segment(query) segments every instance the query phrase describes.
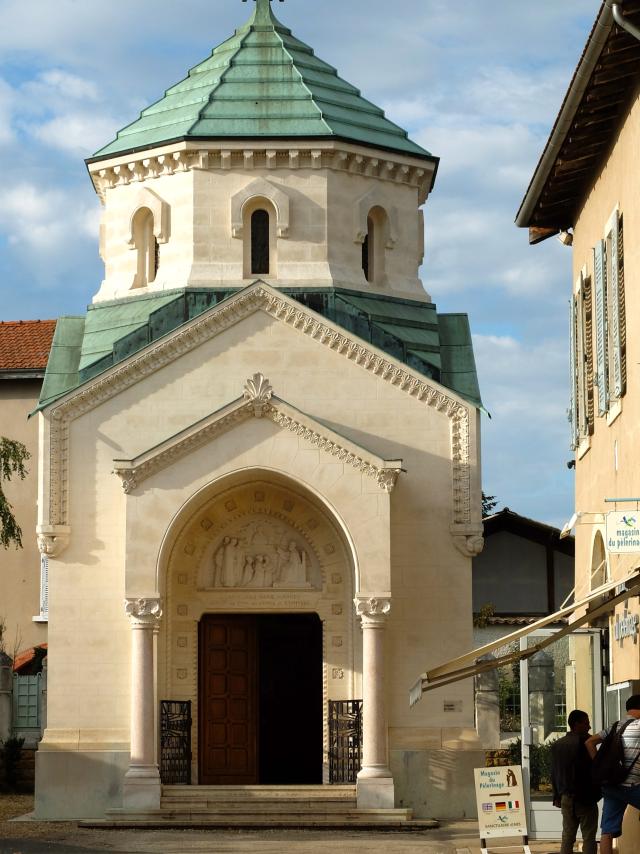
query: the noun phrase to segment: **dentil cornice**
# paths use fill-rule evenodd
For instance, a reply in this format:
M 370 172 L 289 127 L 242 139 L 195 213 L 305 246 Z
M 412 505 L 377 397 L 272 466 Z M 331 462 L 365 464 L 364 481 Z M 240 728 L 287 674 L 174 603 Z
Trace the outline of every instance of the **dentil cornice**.
M 383 154 L 351 144 L 333 141 L 324 145 L 317 143 L 313 146 L 282 144 L 260 145 L 240 143 L 223 147 L 213 144 L 208 146 L 182 142 L 172 146 L 119 156 L 89 164 L 89 170 L 96 191 L 104 204 L 106 191 L 133 183 L 153 180 L 162 176 L 178 174 L 194 170 L 221 171 L 236 169 L 249 174 L 254 170 L 301 169 L 326 169 L 377 178 L 379 180 L 416 186 L 419 190 L 419 203 L 424 204 L 430 190 L 434 166 L 430 163 L 419 163 L 409 156 L 387 152 Z

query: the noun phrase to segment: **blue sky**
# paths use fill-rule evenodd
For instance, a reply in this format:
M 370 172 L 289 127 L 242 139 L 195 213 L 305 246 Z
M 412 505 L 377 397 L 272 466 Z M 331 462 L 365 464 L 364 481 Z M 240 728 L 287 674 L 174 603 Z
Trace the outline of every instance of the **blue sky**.
M 469 312 L 483 397 L 493 419 L 483 419 L 483 487 L 514 511 L 560 525 L 573 513 L 573 475 L 568 469 L 567 387 L 567 314 L 571 280 L 570 251 L 554 240 L 529 248 L 526 233 L 514 227 L 514 218 L 600 4 L 598 0 L 511 0 L 507 3 L 488 3 L 483 0 L 349 0 L 288 0 L 276 3 L 276 14 L 319 54 L 441 160 L 436 187 L 426 206 L 426 254 L 422 280 L 440 310 Z M 42 318 L 81 313 L 99 287 L 103 270 L 97 251 L 99 207 L 82 159 L 101 146 L 228 35 L 252 10 L 240 0 L 109 0 L 0 0 L 0 320 Z

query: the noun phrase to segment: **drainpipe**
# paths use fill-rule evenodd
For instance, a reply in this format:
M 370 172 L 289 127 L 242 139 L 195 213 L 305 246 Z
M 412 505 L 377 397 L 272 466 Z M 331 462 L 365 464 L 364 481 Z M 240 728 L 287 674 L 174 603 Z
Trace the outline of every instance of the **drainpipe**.
M 614 2 L 614 0 L 606 0 L 606 5 L 611 8 L 614 20 L 616 24 L 635 38 L 640 41 L 640 29 L 625 18 L 622 11 L 623 6 L 623 2 Z

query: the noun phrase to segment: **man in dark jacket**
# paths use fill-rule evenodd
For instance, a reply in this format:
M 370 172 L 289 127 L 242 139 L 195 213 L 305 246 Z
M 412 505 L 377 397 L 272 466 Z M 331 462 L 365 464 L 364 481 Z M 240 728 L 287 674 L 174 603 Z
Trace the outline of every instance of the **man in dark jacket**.
M 598 819 L 598 808 L 597 803 L 601 796 L 599 789 L 593 785 L 591 775 L 591 758 L 585 746 L 590 730 L 589 714 L 580 710 L 573 710 L 568 717 L 569 733 L 552 745 L 552 768 L 553 804 L 562 809 L 563 827 L 561 849 L 560 854 L 572 854 L 579 826 L 582 833 L 583 843 L 583 854 L 596 854 L 596 838 Z

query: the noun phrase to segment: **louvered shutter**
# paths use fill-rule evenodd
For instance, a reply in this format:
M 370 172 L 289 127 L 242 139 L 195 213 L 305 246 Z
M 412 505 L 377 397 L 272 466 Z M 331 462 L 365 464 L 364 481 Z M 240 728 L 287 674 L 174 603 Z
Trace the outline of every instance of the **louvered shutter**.
M 623 393 L 622 354 L 621 339 L 621 324 L 620 265 L 619 261 L 620 255 L 618 224 L 618 215 L 615 214 L 610 233 L 610 256 L 607 260 L 607 282 L 609 317 L 609 340 L 611 352 L 609 357 L 611 361 L 612 397 L 619 398 Z
M 595 309 L 596 343 L 596 368 L 595 383 L 598 389 L 598 413 L 603 416 L 608 410 L 608 398 L 607 343 L 606 291 L 605 243 L 602 239 L 597 244 L 594 250 Z
M 576 298 L 572 296 L 570 302 L 570 403 L 568 416 L 570 425 L 571 448 L 575 449 L 578 444 L 578 383 L 577 358 L 577 311 Z

